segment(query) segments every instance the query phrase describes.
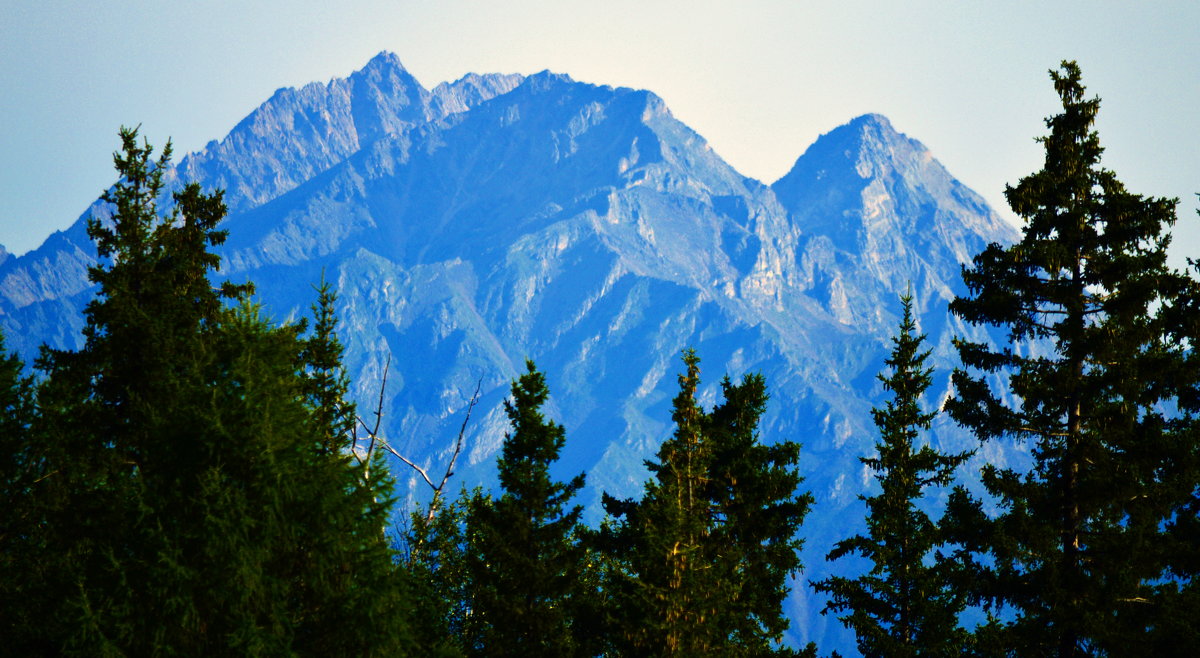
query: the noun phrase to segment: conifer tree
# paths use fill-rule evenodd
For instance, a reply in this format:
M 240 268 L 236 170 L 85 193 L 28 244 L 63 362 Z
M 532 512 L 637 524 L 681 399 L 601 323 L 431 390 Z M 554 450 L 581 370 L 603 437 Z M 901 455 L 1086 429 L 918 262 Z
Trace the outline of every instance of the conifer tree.
M 113 206 L 112 219 L 88 221 L 102 260 L 91 272 L 100 294 L 85 310 L 84 348 L 77 352 L 45 350 L 39 362 L 47 377 L 40 389 L 34 461 L 40 470 L 30 490 L 39 524 L 21 543 L 41 550 L 49 564 L 38 572 L 30 605 L 43 625 L 19 629 L 34 653 L 242 655 L 327 654 L 392 655 L 409 647 L 403 580 L 396 573 L 382 532 L 390 500 L 364 483 L 345 455 L 319 449 L 330 430 L 309 398 L 301 326 L 271 327 L 245 300 L 249 286 L 212 286 L 208 278 L 220 261 L 207 248 L 220 244 L 225 234 L 215 228 L 226 212 L 219 193 L 205 194 L 193 183 L 173 195 L 174 205 L 165 215 L 160 212 L 170 148 L 156 161 L 134 130 L 122 130 L 123 151 L 114 157 L 121 179 L 103 198 Z
M 759 441 L 758 425 L 768 400 L 764 377 L 751 373 L 736 385 L 726 376 L 721 385 L 724 400 L 709 415 L 708 433 L 713 444 L 709 497 L 716 503 L 718 524 L 714 533 L 715 545 L 726 547 L 719 559 L 719 580 L 728 600 L 720 625 L 729 631 L 729 641 L 735 654 L 750 655 L 791 652 L 786 650 L 772 651 L 790 624 L 781 607 L 789 591 L 787 579 L 800 571 L 799 552 L 804 544 L 797 534 L 813 500 L 810 494 L 796 493 L 801 480 L 797 468 L 800 446 L 797 442 L 783 441 L 768 445 Z
M 0 502 L 0 578 L 0 628 L 9 629 L 6 650 L 16 653 L 38 653 L 39 647 L 25 643 L 28 629 L 42 623 L 36 616 L 37 606 L 28 605 L 29 599 L 37 596 L 36 587 L 40 570 L 44 568 L 42 547 L 27 539 L 36 535 L 40 520 L 30 493 L 40 474 L 35 454 L 33 430 L 36 410 L 33 379 L 23 374 L 23 364 L 18 357 L 7 353 L 3 336 L 0 332 Z
M 62 623 L 61 628 L 45 628 L 46 635 L 86 653 L 117 653 L 134 642 L 157 641 L 147 629 L 139 628 L 139 594 L 154 585 L 150 573 L 160 561 L 163 534 L 146 512 L 143 501 L 160 499 L 164 508 L 177 495 L 170 478 L 185 457 L 156 449 L 164 443 L 160 431 L 182 399 L 183 372 L 201 356 L 201 347 L 196 335 L 213 327 L 222 304 L 206 278 L 216 259 L 205 249 L 224 240 L 224 233 L 214 229 L 224 211 L 218 195 L 209 198 L 192 185 L 176 195 L 176 206 L 168 216 L 160 217 L 159 206 L 171 152 L 169 143 L 156 163 L 150 145 L 138 142 L 136 130 L 121 129 L 122 150 L 113 156 L 120 180 L 102 196 L 112 210 L 111 220 L 89 219 L 87 233 L 96 242 L 100 263 L 89 268 L 89 278 L 99 285 L 99 295 L 85 307 L 84 348 L 76 352 L 44 349 L 37 365 L 47 374 L 41 389 L 42 413 L 37 461 L 45 468 L 34 492 L 45 517 L 37 537 L 51 559 L 62 562 L 46 572 L 47 609 L 41 614 Z M 240 297 L 246 290 L 226 287 L 228 297 Z
M 960 339 L 956 345 L 965 370 L 954 372 L 956 396 L 945 405 L 953 418 L 984 440 L 1008 438 L 1029 442 L 1034 463 L 1029 473 L 987 466 L 982 482 L 1000 508 L 994 520 L 962 489 L 952 496 L 949 517 L 981 598 L 1011 610 L 1012 620 L 999 635 L 1003 650 L 1023 655 L 1138 655 L 1178 649 L 1182 624 L 1170 624 L 1172 593 L 1193 588 L 1195 543 L 1171 541 L 1170 529 L 1182 516 L 1193 515 L 1200 470 L 1195 419 L 1199 371 L 1190 347 L 1196 324 L 1196 281 L 1166 266 L 1167 228 L 1174 223 L 1176 200 L 1148 198 L 1128 192 L 1112 172 L 1099 166 L 1102 149 L 1093 126 L 1100 101 L 1086 98 L 1078 65 L 1068 61 L 1051 74 L 1064 110 L 1047 120 L 1044 167 L 1005 191 L 1012 209 L 1025 220 L 1021 241 L 1012 246 L 990 245 L 963 273 L 970 294 L 952 301 L 951 310 L 968 322 L 1006 328 L 1012 344 L 998 349 Z
M 346 399 L 349 386 L 349 380 L 342 365 L 343 348 L 336 331 L 337 318 L 334 306 L 338 297 L 336 292 L 323 276 L 316 290 L 318 297 L 312 307 L 313 319 L 313 333 L 306 341 L 302 358 L 307 367 L 306 393 L 310 404 L 314 409 L 317 423 L 326 429 L 320 448 L 331 455 L 351 448 L 356 416 L 356 406 Z
M 410 526 L 404 538 L 407 548 L 407 567 L 414 583 L 414 604 L 419 636 L 429 652 L 435 655 L 462 655 L 466 653 L 465 640 L 478 636 L 472 613 L 472 595 L 474 588 L 468 561 L 468 553 L 477 542 L 471 542 L 468 525 L 470 509 L 491 506 L 491 500 L 478 487 L 472 490 L 463 487 L 456 499 L 440 502 L 441 492 L 436 492 L 430 504 L 435 510 L 432 514 L 418 507 L 410 516 Z
M 544 418 L 540 410 L 549 394 L 544 375 L 528 360 L 527 372 L 512 384 L 512 398 L 504 404 L 513 429 L 505 437 L 498 465 L 501 495 L 492 501 L 477 497 L 472 501 L 468 528 L 472 543 L 467 565 L 473 588 L 471 603 L 475 633 L 468 648 L 473 654 L 493 656 L 568 656 L 579 652 L 573 628 L 574 599 L 580 584 L 583 550 L 575 537 L 583 508 L 569 505 L 571 499 L 585 483 L 582 473 L 565 483 L 555 481 L 549 472 L 565 443 L 564 427 Z
M 641 501 L 605 499 L 605 508 L 621 522 L 607 527 L 604 545 L 613 553 L 617 566 L 606 583 L 622 613 L 617 623 L 626 637 L 616 651 L 644 655 L 756 655 L 791 652 L 777 645 L 788 623 L 780 608 L 788 590 L 785 579 L 800 569 L 798 529 L 813 498 L 795 491 L 801 481 L 796 469 L 800 446 L 787 441 L 768 446 L 759 442 L 757 429 L 767 398 L 763 377 L 748 374 L 739 385 L 723 380 L 724 402 L 707 414 L 698 403 L 699 359 L 691 349 L 684 354 L 685 374 L 680 376 L 680 392 L 674 401 L 675 434 L 659 448 L 657 461 L 646 463 L 652 474 Z
M 826 558 L 831 562 L 856 553 L 871 561 L 870 571 L 857 577 L 835 576 L 813 584 L 815 590 L 831 595 L 823 612 L 845 613 L 838 618 L 857 634 L 859 650 L 866 656 L 957 656 L 965 653 L 965 633 L 958 626 L 958 616 L 965 606 L 965 598 L 955 590 L 948 568 L 941 560 L 930 563 L 942 540 L 938 527 L 916 504 L 930 486 L 949 484 L 956 469 L 970 453 L 942 454 L 927 444 L 918 447 L 922 431 L 928 431 L 937 411 L 923 412 L 920 401 L 931 382 L 932 368 L 924 366 L 930 350 L 921 350 L 925 335 L 917 335 L 912 310 L 912 295 L 901 296 L 903 315 L 890 357 L 885 362 L 892 374 L 877 376 L 892 396 L 883 407 L 871 411 L 880 436 L 875 456 L 859 459 L 874 472 L 881 491 L 876 496 L 860 497 L 867 505 L 867 535 L 856 535 L 839 542 Z
M 159 636 L 147 647 L 181 652 L 266 654 L 295 653 L 318 655 L 342 651 L 377 655 L 402 649 L 395 632 L 404 630 L 400 583 L 395 577 L 383 532 L 387 509 L 363 483 L 344 456 L 328 456 L 315 449 L 324 433 L 303 396 L 305 381 L 297 366 L 303 346 L 294 327 L 276 329 L 261 319 L 254 307 L 244 305 L 223 322 L 206 346 L 210 356 L 194 374 L 197 387 L 208 384 L 208 395 L 200 396 L 183 386 L 189 403 L 173 409 L 172 424 L 160 434 L 189 459 L 175 470 L 177 494 L 142 503 L 157 522 L 154 550 L 160 565 L 150 568 L 150 588 L 136 593 L 157 605 L 157 614 L 144 630 Z M 391 620 L 398 628 L 380 628 L 375 617 Z
M 614 546 L 624 548 L 630 572 L 613 586 L 620 594 L 619 604 L 623 614 L 620 631 L 626 636 L 625 653 L 673 655 L 700 655 L 713 652 L 723 644 L 722 632 L 712 623 L 719 609 L 717 571 L 712 567 L 714 547 L 710 538 L 715 510 L 706 495 L 710 477 L 711 445 L 704 439 L 706 415 L 695 397 L 699 382 L 699 359 L 692 350 L 684 354 L 685 373 L 679 376 L 680 391 L 673 401 L 674 435 L 661 445 L 655 462 L 646 462 L 652 477 L 646 484 L 644 497 L 639 502 L 604 499 L 607 512 L 625 520 Z

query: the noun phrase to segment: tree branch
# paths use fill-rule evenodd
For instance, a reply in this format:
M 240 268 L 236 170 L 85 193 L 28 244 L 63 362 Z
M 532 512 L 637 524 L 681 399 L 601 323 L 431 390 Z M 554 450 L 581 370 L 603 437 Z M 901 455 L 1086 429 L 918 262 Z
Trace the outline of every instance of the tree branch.
M 472 413 L 480 398 L 482 383 L 482 375 L 477 381 L 475 389 L 468 404 L 465 415 L 455 442 L 453 452 L 439 483 L 435 485 L 427 471 L 400 453 L 384 438 L 379 435 L 382 422 L 384 398 L 391 358 L 390 352 L 386 360 L 375 412 L 375 421 L 372 427 L 360 416 L 356 416 L 357 423 L 370 438 L 365 457 L 360 459 L 355 452 L 356 458 L 368 468 L 373 454 L 377 447 L 381 447 L 416 471 L 433 491 L 434 495 L 426 518 L 431 520 L 445 486 L 454 473 L 455 466 L 464 446 L 465 434 Z M 356 426 L 353 445 L 358 446 Z
M 402 455 L 392 447 L 389 443 L 384 440 L 380 440 L 379 444 L 396 457 L 417 471 L 431 488 L 435 488 L 435 493 L 438 489 L 434 486 L 425 469 L 422 468 L 407 458 Z
M 460 430 L 456 439 L 454 450 L 440 483 L 434 489 L 434 493 L 426 514 L 426 521 L 431 523 L 438 508 L 442 495 L 444 487 L 454 471 L 454 467 L 463 447 L 465 433 L 471 414 L 479 399 L 482 382 L 482 375 L 477 381 L 476 387 L 470 400 Z

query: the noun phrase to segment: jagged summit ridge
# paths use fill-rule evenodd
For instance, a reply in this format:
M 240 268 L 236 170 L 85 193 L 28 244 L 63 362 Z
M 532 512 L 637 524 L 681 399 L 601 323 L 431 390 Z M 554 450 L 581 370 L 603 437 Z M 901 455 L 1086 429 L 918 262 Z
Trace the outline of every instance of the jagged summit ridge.
M 445 116 L 467 111 L 471 108 L 494 97 L 508 93 L 524 80 L 524 76 L 517 74 L 481 74 L 470 73 L 452 82 L 440 82 L 431 92 L 432 100 L 431 105 L 435 108 L 434 116 Z
M 405 69 L 396 55 L 384 51 L 346 78 L 337 78 L 325 83 L 310 83 L 300 88 L 282 88 L 244 119 L 220 142 L 210 142 L 203 150 L 184 159 L 179 168 L 184 176 L 227 190 L 226 201 L 232 211 L 247 210 L 281 195 L 381 138 L 398 134 L 468 108 L 512 89 L 521 77 L 495 75 L 468 77 L 438 87 L 435 94 L 426 89 Z
M 308 184 L 303 195 L 274 203 L 279 221 L 262 222 L 255 213 L 231 219 L 231 248 L 227 259 L 234 272 L 271 262 L 290 263 L 358 243 L 387 256 L 417 262 L 439 260 L 462 250 L 465 241 L 486 252 L 500 249 L 513 235 L 569 218 L 637 214 L 643 237 L 677 230 L 669 226 L 654 226 L 660 211 L 641 212 L 647 196 L 665 193 L 701 206 L 722 195 L 748 194 L 741 176 L 711 153 L 701 138 L 661 110 L 661 100 L 649 92 L 577 83 L 562 75 L 543 73 L 525 79 L 506 94 L 449 121 L 379 141 Z M 659 267 L 662 251 L 625 235 L 626 222 L 597 223 L 611 246 L 626 245 L 625 258 L 647 272 Z M 679 259 L 685 265 L 698 261 L 693 257 Z M 666 245 L 691 243 L 682 239 Z

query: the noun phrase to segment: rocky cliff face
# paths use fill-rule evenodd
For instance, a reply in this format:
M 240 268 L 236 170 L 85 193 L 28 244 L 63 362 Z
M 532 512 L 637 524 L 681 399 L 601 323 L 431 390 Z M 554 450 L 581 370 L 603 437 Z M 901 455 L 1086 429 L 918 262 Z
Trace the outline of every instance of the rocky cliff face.
M 867 114 L 821 137 L 772 188 L 794 225 L 805 227 L 808 232 L 800 247 L 802 255 L 795 271 L 795 284 L 824 299 L 842 322 L 884 331 L 890 324 L 881 325 L 878 310 L 895 305 L 878 293 L 892 295 L 911 283 L 916 298 L 924 303 L 948 301 L 960 277 L 953 264 L 967 262 L 991 240 L 1015 240 L 1017 232 L 988 208 L 983 199 L 951 177 L 922 144 L 896 132 L 885 117 Z
M 381 138 L 401 134 L 413 128 L 465 110 L 496 95 L 510 91 L 522 77 L 509 75 L 472 75 L 456 82 L 440 85 L 430 93 L 405 70 L 394 54 L 380 53 L 363 68 L 347 78 L 280 90 L 236 126 L 221 142 L 211 141 L 203 150 L 184 159 L 179 166 L 181 178 L 199 181 L 226 190 L 226 201 L 232 215 L 275 199 Z
M 939 368 L 938 394 L 945 392 L 952 335 L 983 335 L 946 317 L 946 302 L 960 289 L 959 267 L 990 241 L 1012 241 L 1017 233 L 953 178 L 920 143 L 900 134 L 880 115 L 862 116 L 818 139 L 783 178 L 769 186 L 738 174 L 651 92 L 589 85 L 546 72 L 531 76 L 473 75 L 426 90 L 387 53 L 348 78 L 277 92 L 225 137 L 181 161 L 176 175 L 227 190 L 229 242 L 223 247 L 222 277 L 254 280 L 267 310 L 280 320 L 305 314 L 322 274 L 336 285 L 353 391 L 365 406 L 377 397 L 387 356 L 392 360 L 385 400 L 385 434 L 395 447 L 426 466 L 445 459 L 476 381 L 482 381 L 482 401 L 469 427 L 466 455 L 458 476 L 464 484 L 493 483 L 494 459 L 506 428 L 500 403 L 527 356 L 547 373 L 553 396 L 549 413 L 568 429 L 561 473 L 588 472 L 586 502 L 595 521 L 599 491 L 636 496 L 646 475 L 642 462 L 671 430 L 669 408 L 682 349 L 695 346 L 703 360 L 705 401 L 714 402 L 720 376 L 762 371 L 773 395 L 763 428 L 765 440 L 787 437 L 804 443 L 803 468 L 819 504 L 805 525 L 807 580 L 826 573 L 822 555 L 847 531 L 843 518 L 862 516 L 855 500 L 868 481 L 858 457 L 875 443 L 869 410 L 883 394 L 876 380 L 898 318 L 898 295 L 911 286 Z M 42 341 L 61 346 L 77 344 L 80 307 L 92 293 L 84 269 L 95 257 L 79 223 L 25 256 L 0 261 L 0 321 L 11 346 L 28 358 Z M 847 647 L 847 636 L 799 584 L 792 599 L 794 637 Z M 967 446 L 970 439 L 943 422 L 931 439 L 946 446 Z M 397 465 L 403 494 L 421 497 L 423 484 Z

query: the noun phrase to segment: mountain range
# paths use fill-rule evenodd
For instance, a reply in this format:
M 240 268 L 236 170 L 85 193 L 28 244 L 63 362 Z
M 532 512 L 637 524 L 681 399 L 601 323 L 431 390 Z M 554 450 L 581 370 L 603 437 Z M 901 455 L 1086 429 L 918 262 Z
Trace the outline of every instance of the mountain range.
M 495 483 L 494 460 L 508 425 L 501 404 L 527 357 L 546 373 L 552 394 L 546 413 L 566 427 L 568 442 L 558 466 L 563 476 L 588 473 L 583 501 L 593 522 L 600 518 L 599 493 L 636 496 L 647 475 L 643 463 L 672 430 L 670 408 L 683 349 L 694 346 L 702 360 L 704 402 L 714 404 L 721 376 L 761 371 L 772 396 L 761 430 L 765 442 L 787 437 L 802 442 L 801 468 L 818 503 L 804 524 L 806 571 L 789 599 L 793 639 L 853 653 L 853 641 L 835 620 L 817 615 L 822 604 L 803 582 L 829 573 L 822 557 L 864 512 L 857 498 L 871 483 L 858 457 L 869 453 L 877 437 L 868 411 L 884 397 L 879 374 L 900 314 L 899 295 L 911 288 L 937 371 L 928 404 L 935 407 L 948 394 L 952 336 L 990 337 L 946 314 L 947 302 L 962 290 L 960 267 L 991 242 L 1012 242 L 1018 234 L 975 193 L 954 179 L 920 142 L 899 133 L 883 115 L 863 115 L 821 136 L 771 185 L 739 174 L 649 91 L 583 84 L 561 74 L 471 75 L 426 90 L 392 54 L 382 53 L 347 78 L 279 90 L 222 138 L 183 158 L 167 177 L 227 191 L 229 241 L 221 248 L 223 278 L 254 281 L 267 313 L 281 321 L 306 315 L 322 276 L 337 288 L 346 363 L 362 414 L 373 411 L 387 365 L 383 434 L 404 455 L 435 470 L 446 461 L 477 381 L 481 391 L 453 486 Z M 10 347 L 30 361 L 40 344 L 79 346 L 82 307 L 94 292 L 85 270 L 96 259 L 83 219 L 109 213 L 98 201 L 75 224 L 21 257 L 0 252 L 0 322 Z M 963 431 L 939 419 L 929 440 L 949 450 L 976 447 Z M 402 498 L 422 499 L 426 485 L 397 462 Z M 1005 464 L 1022 458 L 1018 447 L 990 445 L 977 458 Z

